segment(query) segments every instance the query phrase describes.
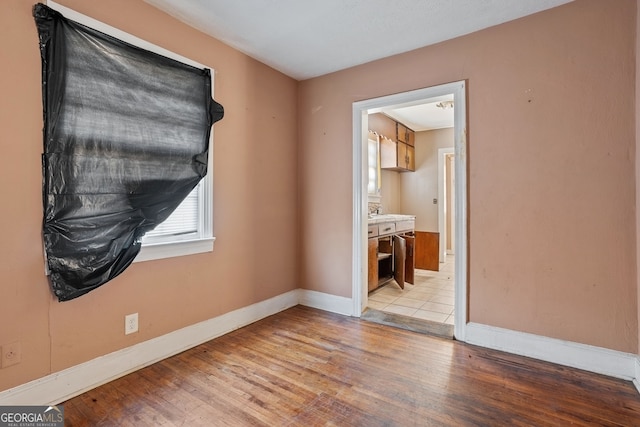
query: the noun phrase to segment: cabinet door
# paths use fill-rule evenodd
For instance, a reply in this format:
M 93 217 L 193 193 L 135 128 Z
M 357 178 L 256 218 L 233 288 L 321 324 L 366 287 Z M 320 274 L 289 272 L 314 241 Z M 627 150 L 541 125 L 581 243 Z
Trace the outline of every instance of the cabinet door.
M 415 171 L 415 148 L 407 145 L 406 148 L 406 169 L 410 171 Z
M 397 168 L 397 144 L 393 141 L 386 138 L 380 138 L 380 147 L 381 169 Z
M 399 142 L 397 145 L 397 166 L 402 169 L 406 169 L 407 165 L 407 157 L 408 155 L 407 150 L 408 146 L 406 144 Z
M 407 141 L 408 145 L 412 146 L 413 148 L 415 145 L 415 133 L 414 131 L 409 129 L 408 132 L 408 139 Z
M 437 271 L 439 270 L 439 233 L 435 232 L 431 232 L 415 231 L 416 243 L 414 259 L 415 257 L 415 264 L 418 269 Z
M 406 257 L 404 267 L 405 265 L 405 281 L 411 284 L 414 284 L 415 260 L 415 237 L 410 235 L 406 235 L 402 237 L 406 240 Z
M 368 240 L 368 290 L 370 291 L 378 287 L 378 238 L 372 238 Z
M 408 129 L 402 124 L 401 123 L 397 123 L 397 141 L 407 143 L 408 141 L 408 137 L 407 133 Z
M 405 279 L 405 271 L 406 249 L 406 241 L 401 237 L 397 235 L 393 235 L 393 247 L 394 269 L 394 279 L 402 289 L 404 289 Z

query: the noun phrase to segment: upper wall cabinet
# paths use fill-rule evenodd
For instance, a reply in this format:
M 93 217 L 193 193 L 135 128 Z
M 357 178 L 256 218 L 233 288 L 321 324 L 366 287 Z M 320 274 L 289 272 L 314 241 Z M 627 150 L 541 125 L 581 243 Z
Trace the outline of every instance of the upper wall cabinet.
M 380 163 L 381 169 L 400 171 L 415 171 L 415 134 L 413 130 L 381 113 L 369 114 L 369 130 L 375 132 L 380 135 Z
M 402 172 L 409 171 L 415 171 L 415 148 L 407 144 L 384 138 L 380 140 L 380 147 L 381 169 L 398 171 Z

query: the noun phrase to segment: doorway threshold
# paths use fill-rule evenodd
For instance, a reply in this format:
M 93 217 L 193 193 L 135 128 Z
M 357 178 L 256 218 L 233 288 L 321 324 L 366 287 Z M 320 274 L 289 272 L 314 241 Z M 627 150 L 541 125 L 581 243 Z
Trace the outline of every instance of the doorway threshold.
M 453 339 L 454 335 L 454 326 L 449 324 L 440 323 L 411 317 L 393 313 L 389 313 L 374 309 L 368 308 L 361 314 L 361 319 L 375 323 L 381 324 L 420 333 L 449 339 Z

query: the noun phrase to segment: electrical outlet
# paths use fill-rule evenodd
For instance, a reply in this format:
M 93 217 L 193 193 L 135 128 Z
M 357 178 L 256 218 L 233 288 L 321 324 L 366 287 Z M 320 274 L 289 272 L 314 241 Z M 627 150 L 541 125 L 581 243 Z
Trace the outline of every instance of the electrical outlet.
M 134 333 L 138 332 L 138 313 L 134 313 L 125 316 L 125 335 Z
M 14 342 L 12 343 L 3 345 L 0 350 L 1 356 L 1 360 L 0 367 L 5 368 L 17 364 L 21 362 L 21 342 Z

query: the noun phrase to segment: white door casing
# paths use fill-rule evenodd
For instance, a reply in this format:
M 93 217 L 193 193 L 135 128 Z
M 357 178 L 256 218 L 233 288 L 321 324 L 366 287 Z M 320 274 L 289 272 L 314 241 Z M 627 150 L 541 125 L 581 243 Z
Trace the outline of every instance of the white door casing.
M 464 341 L 467 321 L 467 216 L 466 115 L 466 85 L 464 80 L 437 86 L 355 102 L 352 106 L 353 128 L 353 164 L 352 168 L 353 188 L 353 220 L 352 257 L 353 261 L 352 274 L 352 290 L 353 316 L 359 317 L 367 303 L 367 286 L 365 282 L 367 278 L 367 184 L 368 160 L 367 152 L 368 131 L 368 111 L 375 108 L 417 105 L 423 103 L 430 98 L 453 94 L 455 107 L 454 111 L 455 195 L 455 306 L 454 335 L 457 340 Z

